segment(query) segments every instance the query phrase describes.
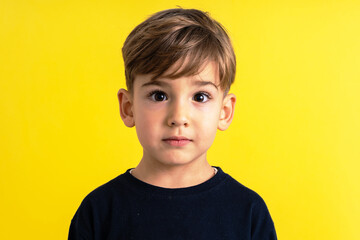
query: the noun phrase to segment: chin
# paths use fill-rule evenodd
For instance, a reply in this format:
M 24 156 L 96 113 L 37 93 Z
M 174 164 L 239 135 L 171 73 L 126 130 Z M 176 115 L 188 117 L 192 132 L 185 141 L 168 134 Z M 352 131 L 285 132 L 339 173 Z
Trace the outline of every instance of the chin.
M 182 166 L 190 164 L 200 159 L 193 158 L 189 158 L 189 156 L 184 156 L 181 154 L 178 155 L 166 156 L 162 157 L 160 161 L 163 165 L 167 165 L 170 167 Z
M 164 165 L 166 165 L 170 167 L 174 167 L 179 166 L 186 165 L 190 163 L 191 163 L 191 161 L 187 161 L 180 159 L 168 159 L 160 162 Z

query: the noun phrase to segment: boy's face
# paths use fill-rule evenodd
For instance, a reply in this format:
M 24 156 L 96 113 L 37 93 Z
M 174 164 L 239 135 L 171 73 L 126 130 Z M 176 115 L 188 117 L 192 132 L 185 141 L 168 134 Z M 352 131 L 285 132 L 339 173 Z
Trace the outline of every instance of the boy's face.
M 191 164 L 199 161 L 206 160 L 206 153 L 213 142 L 216 134 L 217 129 L 224 130 L 230 125 L 232 119 L 235 101 L 235 97 L 232 93 L 225 96 L 223 90 L 218 87 L 219 83 L 219 76 L 215 63 L 209 62 L 198 75 L 173 79 L 160 78 L 155 80 L 151 80 L 152 75 L 139 75 L 135 78 L 132 94 L 123 89 L 119 91 L 119 98 L 122 118 L 127 126 L 136 126 L 138 138 L 143 148 L 143 157 L 142 161 L 149 161 L 155 164 L 170 166 Z

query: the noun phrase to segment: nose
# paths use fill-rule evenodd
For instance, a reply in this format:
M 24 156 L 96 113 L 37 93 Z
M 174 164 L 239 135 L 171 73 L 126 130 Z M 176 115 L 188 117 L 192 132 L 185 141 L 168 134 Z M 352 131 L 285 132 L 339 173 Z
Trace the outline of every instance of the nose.
M 168 126 L 172 127 L 176 127 L 183 126 L 188 127 L 189 125 L 189 109 L 187 105 L 184 101 L 179 100 L 175 100 L 170 104 L 167 122 Z

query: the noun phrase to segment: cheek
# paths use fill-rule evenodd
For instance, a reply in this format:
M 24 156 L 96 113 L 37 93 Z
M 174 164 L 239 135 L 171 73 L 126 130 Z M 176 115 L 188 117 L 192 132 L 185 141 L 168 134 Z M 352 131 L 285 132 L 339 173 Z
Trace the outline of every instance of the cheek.
M 217 105 L 219 104 L 213 104 L 201 107 L 198 112 L 201 116 L 200 118 L 204 121 L 204 124 L 211 126 L 216 123 L 217 123 L 220 117 L 220 106 Z
M 214 138 L 217 131 L 217 127 L 219 119 L 220 113 L 220 109 L 216 107 L 217 108 L 212 107 L 206 108 L 206 107 L 202 109 L 200 113 L 202 115 L 197 117 L 197 129 L 201 129 L 202 135 L 207 137 L 208 138 Z
M 138 123 L 138 125 L 136 125 L 136 131 L 140 144 L 144 147 L 150 144 L 153 140 L 154 139 L 153 132 L 151 131 L 153 127 L 150 125 L 151 126 L 146 126 L 146 125 L 142 123 Z
M 135 114 L 135 126 L 137 134 L 139 140 L 142 145 L 146 145 L 151 144 L 152 141 L 156 138 L 156 134 L 160 131 L 158 130 L 159 126 L 159 118 L 157 115 L 150 111 L 142 111 L 137 113 L 139 114 Z

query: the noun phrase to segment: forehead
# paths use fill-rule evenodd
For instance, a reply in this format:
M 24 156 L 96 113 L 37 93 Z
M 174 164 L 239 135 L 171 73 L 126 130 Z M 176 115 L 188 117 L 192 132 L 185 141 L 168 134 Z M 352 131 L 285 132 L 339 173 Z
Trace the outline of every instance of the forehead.
M 199 66 L 197 72 L 191 73 L 184 72 L 184 68 L 186 68 L 186 62 L 175 63 L 167 70 L 161 75 L 157 76 L 153 74 L 140 74 L 135 77 L 134 82 L 134 86 L 135 86 L 141 83 L 143 84 L 147 82 L 151 83 L 152 82 L 165 82 L 174 80 L 182 78 L 185 78 L 193 82 L 201 82 L 201 81 L 213 83 L 216 87 L 220 85 L 220 81 L 218 65 L 212 61 L 208 61 L 203 64 Z

